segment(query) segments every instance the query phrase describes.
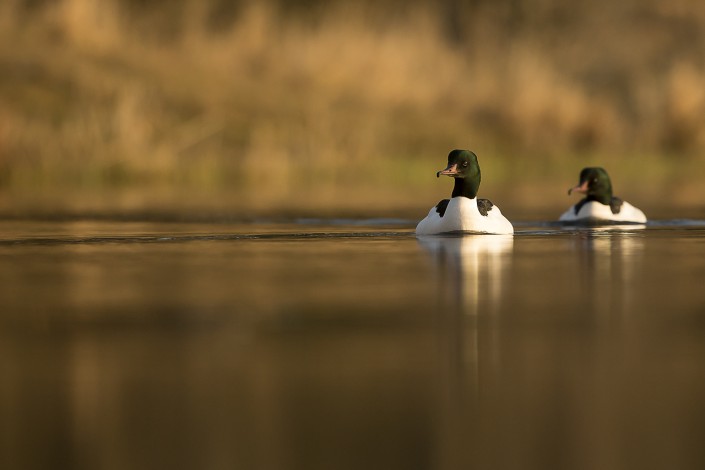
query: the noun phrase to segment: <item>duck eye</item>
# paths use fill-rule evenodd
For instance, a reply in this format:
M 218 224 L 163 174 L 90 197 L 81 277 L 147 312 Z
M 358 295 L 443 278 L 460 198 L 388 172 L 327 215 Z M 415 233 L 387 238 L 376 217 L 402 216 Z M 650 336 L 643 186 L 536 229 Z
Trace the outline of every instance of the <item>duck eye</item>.
M 468 162 L 466 161 L 464 162 L 463 162 L 462 166 L 465 167 L 469 166 L 468 165 Z

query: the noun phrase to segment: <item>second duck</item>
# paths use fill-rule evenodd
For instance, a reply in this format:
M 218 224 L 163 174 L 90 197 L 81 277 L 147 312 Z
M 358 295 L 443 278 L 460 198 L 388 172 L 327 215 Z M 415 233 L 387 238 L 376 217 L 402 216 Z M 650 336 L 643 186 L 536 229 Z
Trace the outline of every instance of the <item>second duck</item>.
M 588 167 L 581 171 L 578 185 L 568 190 L 569 195 L 574 191 L 586 195 L 579 202 L 572 206 L 560 216 L 559 221 L 569 223 L 585 223 L 589 224 L 610 223 L 632 223 L 643 224 L 648 220 L 643 212 L 631 204 L 613 195 L 612 184 L 606 170 L 600 167 Z

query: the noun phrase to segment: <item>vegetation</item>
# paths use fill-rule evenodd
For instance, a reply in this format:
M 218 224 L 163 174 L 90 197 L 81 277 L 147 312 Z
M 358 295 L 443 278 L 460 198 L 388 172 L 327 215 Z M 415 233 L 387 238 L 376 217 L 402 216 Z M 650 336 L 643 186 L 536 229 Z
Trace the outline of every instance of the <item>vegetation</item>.
M 481 194 L 520 203 L 527 210 L 552 201 L 562 207 L 570 201 L 562 197 L 584 164 L 600 164 L 610 169 L 617 188 L 655 204 L 667 196 L 680 204 L 701 207 L 700 181 L 705 173 L 705 6 L 696 0 L 561 2 L 557 0 L 505 1 L 478 0 L 355 2 L 239 2 L 188 0 L 151 2 L 107 0 L 4 1 L 0 8 L 0 205 L 5 213 L 27 210 L 159 210 L 164 208 L 268 211 L 277 204 L 286 210 L 364 212 L 359 208 L 374 202 L 376 210 L 418 210 L 450 189 L 433 178 L 451 148 L 466 147 L 478 152 L 485 177 Z

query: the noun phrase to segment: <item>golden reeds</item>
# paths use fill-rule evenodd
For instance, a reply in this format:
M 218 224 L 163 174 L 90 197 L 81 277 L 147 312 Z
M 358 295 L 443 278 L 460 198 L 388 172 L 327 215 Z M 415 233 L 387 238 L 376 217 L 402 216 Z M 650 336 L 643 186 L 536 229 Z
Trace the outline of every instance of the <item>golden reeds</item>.
M 0 187 L 69 185 L 98 188 L 145 183 L 198 190 L 236 187 L 243 191 L 266 179 L 271 196 L 260 204 L 301 197 L 302 185 L 350 202 L 338 187 L 370 188 L 384 184 L 430 189 L 425 179 L 453 147 L 476 148 L 498 187 L 522 177 L 561 179 L 576 172 L 582 164 L 596 160 L 628 169 L 642 155 L 655 165 L 665 164 L 676 155 L 685 155 L 689 171 L 702 171 L 705 142 L 705 69 L 703 45 L 705 8 L 695 1 L 626 3 L 582 2 L 569 8 L 557 1 L 536 0 L 521 10 L 498 2 L 461 3 L 453 18 L 434 3 L 415 2 L 397 16 L 371 3 L 319 5 L 314 13 L 284 13 L 274 2 L 245 2 L 216 22 L 212 3 L 189 0 L 140 9 L 114 0 L 58 0 L 30 8 L 18 0 L 0 6 Z M 668 172 L 653 170 L 649 173 L 660 182 L 680 179 Z

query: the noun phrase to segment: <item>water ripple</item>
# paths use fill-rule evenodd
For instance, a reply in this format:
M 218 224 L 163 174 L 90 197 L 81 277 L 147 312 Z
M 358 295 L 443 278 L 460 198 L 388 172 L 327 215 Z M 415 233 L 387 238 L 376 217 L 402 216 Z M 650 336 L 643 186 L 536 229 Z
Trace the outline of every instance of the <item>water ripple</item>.
M 254 240 L 287 241 L 333 239 L 395 239 L 414 238 L 413 224 L 410 220 L 383 218 L 370 219 L 318 218 L 301 218 L 285 223 L 252 223 L 234 224 L 233 229 L 239 233 L 211 233 L 212 227 L 198 227 L 192 224 L 184 224 L 189 231 L 168 227 L 166 231 L 157 224 L 139 234 L 131 233 L 110 233 L 103 235 L 83 235 L 79 233 L 64 235 L 38 236 L 34 235 L 26 236 L 21 232 L 12 235 L 0 236 L 0 246 L 31 245 L 41 246 L 95 244 L 135 244 Z M 588 233 L 599 235 L 619 234 L 629 236 L 643 236 L 644 232 L 680 230 L 697 231 L 705 229 L 705 220 L 689 219 L 671 219 L 667 220 L 652 220 L 646 224 L 568 225 L 552 221 L 515 221 L 515 237 L 558 236 L 566 236 Z M 393 230 L 379 230 L 382 228 L 390 228 Z M 352 230 L 344 230 L 348 226 Z

